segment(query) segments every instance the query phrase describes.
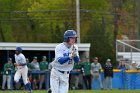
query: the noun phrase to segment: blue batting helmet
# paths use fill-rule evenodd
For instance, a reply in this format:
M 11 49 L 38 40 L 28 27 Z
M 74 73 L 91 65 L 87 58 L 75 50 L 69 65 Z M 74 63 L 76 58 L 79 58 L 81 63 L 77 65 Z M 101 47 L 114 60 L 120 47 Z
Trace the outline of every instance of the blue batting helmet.
M 16 49 L 18 52 L 22 52 L 22 48 L 20 47 L 16 47 Z
M 77 37 L 76 31 L 72 30 L 67 30 L 66 32 L 65 30 L 64 37 L 64 42 L 67 42 L 70 37 Z

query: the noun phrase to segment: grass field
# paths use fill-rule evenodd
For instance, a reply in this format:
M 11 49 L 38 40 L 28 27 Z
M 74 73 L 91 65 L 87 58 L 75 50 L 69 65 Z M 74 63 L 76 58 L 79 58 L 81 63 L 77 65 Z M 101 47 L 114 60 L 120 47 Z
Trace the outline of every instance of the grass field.
M 140 93 L 140 90 L 70 90 L 69 93 Z M 23 90 L 18 91 L 12 90 L 14 91 L 0 91 L 0 93 L 28 93 L 28 91 L 21 91 Z M 45 90 L 34 90 L 33 93 L 47 93 L 47 91 Z

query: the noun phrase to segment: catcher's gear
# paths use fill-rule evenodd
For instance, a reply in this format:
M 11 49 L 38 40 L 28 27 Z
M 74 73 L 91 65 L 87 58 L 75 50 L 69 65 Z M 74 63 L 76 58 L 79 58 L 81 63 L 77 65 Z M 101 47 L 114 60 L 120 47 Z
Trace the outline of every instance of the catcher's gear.
M 51 89 L 49 88 L 47 91 L 47 93 L 51 93 Z
M 22 48 L 20 47 L 16 47 L 16 51 L 20 52 L 21 53 L 22 52 Z
M 72 30 L 67 30 L 64 34 L 64 42 L 67 42 L 68 41 L 70 37 L 77 37 L 76 31 Z

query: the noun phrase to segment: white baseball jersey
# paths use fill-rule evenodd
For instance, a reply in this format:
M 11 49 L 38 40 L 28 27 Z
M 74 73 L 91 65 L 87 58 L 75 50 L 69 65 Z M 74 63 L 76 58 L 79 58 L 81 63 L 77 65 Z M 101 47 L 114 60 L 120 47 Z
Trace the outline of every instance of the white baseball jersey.
M 39 63 L 37 62 L 33 62 L 32 60 L 31 65 L 33 68 L 33 70 L 40 70 Z
M 71 71 L 73 68 L 74 64 L 74 60 L 73 59 L 69 60 L 66 62 L 62 64 L 61 64 L 58 62 L 59 58 L 66 56 L 70 56 L 72 52 L 73 47 L 72 45 L 69 49 L 64 43 L 61 43 L 57 45 L 55 49 L 55 60 L 53 61 L 54 63 L 53 62 L 53 67 L 57 69 L 57 70 L 66 71 Z M 78 49 L 79 48 L 75 45 L 74 45 L 77 57 L 78 55 L 79 57 Z
M 22 64 L 26 63 L 26 61 L 25 56 L 21 53 L 18 55 L 15 54 L 15 62 L 18 64 Z M 17 68 L 21 68 L 23 66 L 17 66 Z
M 94 64 L 96 63 L 92 63 L 91 65 L 91 69 L 94 73 L 94 71 L 98 71 L 102 68 L 100 63 Z

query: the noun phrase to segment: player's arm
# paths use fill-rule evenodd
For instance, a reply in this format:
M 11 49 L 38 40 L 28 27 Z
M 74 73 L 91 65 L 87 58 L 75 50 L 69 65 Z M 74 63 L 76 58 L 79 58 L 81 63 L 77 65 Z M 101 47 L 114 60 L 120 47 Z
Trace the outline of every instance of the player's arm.
M 74 58 L 74 62 L 77 63 L 81 60 L 80 59 L 79 56 L 75 56 Z
M 17 62 L 18 63 L 17 57 L 15 53 L 15 62 L 17 63 L 14 63 L 14 66 L 17 67 L 18 66 Z
M 91 63 L 91 68 L 90 72 L 93 77 L 93 65 Z
M 61 64 L 66 63 L 69 59 L 70 61 L 70 57 L 68 56 L 64 56 L 66 57 L 60 57 L 58 60 L 59 63 Z
M 99 73 L 101 73 L 102 67 L 100 63 L 99 64 Z

